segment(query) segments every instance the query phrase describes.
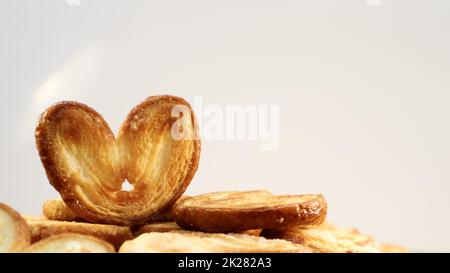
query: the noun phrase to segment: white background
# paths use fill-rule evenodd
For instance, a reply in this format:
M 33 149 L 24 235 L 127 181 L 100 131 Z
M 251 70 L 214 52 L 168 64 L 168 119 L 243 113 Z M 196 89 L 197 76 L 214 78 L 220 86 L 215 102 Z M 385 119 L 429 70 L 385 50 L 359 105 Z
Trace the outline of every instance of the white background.
M 81 5 L 68 5 L 66 0 L 30 1 L 14 1 L 0 0 L 0 175 L 0 200 L 25 213 L 38 215 L 43 201 L 59 195 L 48 183 L 34 146 L 34 126 L 39 114 L 52 103 L 61 100 L 79 100 L 97 109 L 116 131 L 129 110 L 147 96 L 168 93 L 191 99 L 201 95 L 205 104 L 276 104 L 280 106 L 280 146 L 276 152 L 261 152 L 256 141 L 204 141 L 200 167 L 187 193 L 194 194 L 211 191 L 265 188 L 277 193 L 324 193 L 329 203 L 329 218 L 337 224 L 357 227 L 384 242 L 398 243 L 419 251 L 450 251 L 450 245 L 450 77 L 450 1 L 383 0 L 380 5 L 370 5 L 364 0 L 320 1 L 141 1 L 81 0 Z

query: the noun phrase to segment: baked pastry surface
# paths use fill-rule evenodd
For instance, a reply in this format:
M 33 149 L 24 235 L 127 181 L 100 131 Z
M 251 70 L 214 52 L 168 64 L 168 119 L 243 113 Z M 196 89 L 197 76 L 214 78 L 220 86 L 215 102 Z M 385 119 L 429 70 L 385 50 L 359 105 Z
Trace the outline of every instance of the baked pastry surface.
M 65 233 L 70 233 L 86 235 L 95 237 L 106 241 L 117 247 L 118 247 L 125 241 L 134 237 L 129 227 L 125 226 L 110 225 L 104 224 L 97 224 L 77 222 L 58 221 L 50 220 L 29 220 L 28 224 L 31 230 L 32 242 L 36 242 L 55 235 Z
M 70 233 L 64 233 L 49 237 L 45 239 L 33 244 L 27 248 L 23 250 L 23 252 L 30 253 L 115 253 L 114 247 L 110 244 L 106 242 L 95 237 L 85 235 Z
M 327 223 L 325 225 L 317 226 L 297 227 L 293 227 L 282 230 L 274 230 L 266 229 L 261 232 L 261 236 L 268 238 L 276 238 L 290 241 L 310 247 L 316 252 L 323 253 L 376 253 L 380 252 L 380 246 L 376 240 L 372 237 L 361 233 L 356 229 L 352 228 L 340 228 Z
M 402 246 L 391 244 L 382 243 L 381 245 L 380 243 L 380 249 L 382 253 L 408 253 L 409 251 L 409 249 Z
M 192 197 L 187 199 L 182 202 L 175 208 L 174 219 L 182 228 L 190 230 L 198 230 L 208 232 L 237 232 L 245 230 L 268 228 L 272 228 L 276 229 L 294 225 L 317 225 L 322 223 L 326 216 L 327 208 L 327 204 L 323 196 L 319 195 L 292 195 L 276 196 L 267 191 L 249 191 L 239 192 L 220 192 L 210 193 Z
M 26 247 L 30 244 L 31 238 L 30 232 L 27 224 L 20 214 L 10 207 L 0 202 L 0 253 L 9 252 L 16 252 L 21 250 Z
M 196 118 L 189 104 L 182 98 L 171 96 L 154 96 L 147 99 L 132 110 L 124 122 L 116 138 L 102 116 L 86 105 L 76 102 L 61 102 L 50 107 L 40 117 L 35 134 L 37 148 L 50 183 L 58 190 L 63 200 L 75 214 L 90 222 L 126 225 L 135 225 L 159 218 L 184 192 L 197 169 L 200 153 L 200 143 Z M 126 180 L 134 187 L 129 191 L 121 189 Z
M 63 221 L 82 221 L 84 220 L 79 217 L 67 206 L 63 200 L 59 199 L 52 199 L 44 202 L 42 209 L 43 214 L 46 218 L 50 220 Z
M 157 232 L 166 232 L 183 230 L 175 223 L 177 222 L 155 222 L 157 223 L 153 223 L 145 224 L 137 228 L 135 232 L 136 235 L 140 235 L 144 233 Z
M 215 253 L 256 253 L 261 252 L 268 253 L 283 252 L 308 253 L 312 250 L 307 247 L 282 240 L 271 240 L 260 237 L 243 234 L 226 234 L 180 231 L 168 232 L 161 233 L 155 232 L 142 234 L 135 239 L 125 242 L 121 247 L 119 252 L 126 253 Z

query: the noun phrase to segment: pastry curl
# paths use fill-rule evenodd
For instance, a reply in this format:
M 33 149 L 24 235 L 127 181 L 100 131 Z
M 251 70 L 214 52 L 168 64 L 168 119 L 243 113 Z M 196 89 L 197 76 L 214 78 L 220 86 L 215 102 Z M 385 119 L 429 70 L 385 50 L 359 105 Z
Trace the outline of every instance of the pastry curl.
M 76 215 L 91 222 L 124 225 L 136 225 L 159 218 L 183 193 L 197 170 L 200 153 L 200 143 L 196 118 L 189 104 L 181 98 L 167 95 L 150 97 L 133 109 L 124 122 L 116 138 L 106 122 L 95 110 L 83 104 L 75 102 L 61 102 L 50 107 L 42 114 L 37 125 L 35 135 L 37 148 L 49 181 L 60 194 L 64 201 Z M 122 185 L 127 180 L 133 187 L 131 191 L 122 190 Z

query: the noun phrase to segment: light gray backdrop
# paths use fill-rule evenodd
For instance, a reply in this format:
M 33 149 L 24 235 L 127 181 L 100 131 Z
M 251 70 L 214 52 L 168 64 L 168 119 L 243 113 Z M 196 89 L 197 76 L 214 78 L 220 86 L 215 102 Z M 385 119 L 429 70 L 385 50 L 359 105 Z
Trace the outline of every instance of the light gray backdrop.
M 78 0 L 15 1 L 1 0 L 0 5 L 0 175 L 0 200 L 25 213 L 39 213 L 43 201 L 57 195 L 46 179 L 34 146 L 34 126 L 39 114 L 53 102 L 70 99 L 85 102 L 100 111 L 116 132 L 129 109 L 149 95 L 170 93 L 191 99 L 201 95 L 205 104 L 280 104 L 280 145 L 278 151 L 262 152 L 255 141 L 204 142 L 200 169 L 188 190 L 190 194 L 221 190 L 268 189 L 276 193 L 324 193 L 329 201 L 329 218 L 337 224 L 357 227 L 383 241 L 397 243 L 422 251 L 450 251 L 450 197 L 450 1 L 391 0 L 301 1 L 138 1 L 84 0 L 78 5 Z

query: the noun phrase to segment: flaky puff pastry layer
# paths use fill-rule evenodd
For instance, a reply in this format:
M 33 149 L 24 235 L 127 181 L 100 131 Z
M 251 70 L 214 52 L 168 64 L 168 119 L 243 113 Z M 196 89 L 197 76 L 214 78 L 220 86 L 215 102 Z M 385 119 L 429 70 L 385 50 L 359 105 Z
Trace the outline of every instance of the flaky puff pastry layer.
M 387 244 L 383 243 L 380 245 L 380 249 L 382 253 L 406 253 L 410 252 L 409 249 L 402 246 L 391 244 Z
M 266 253 L 286 252 L 297 253 L 307 253 L 312 252 L 310 248 L 292 243 L 288 241 L 280 240 L 271 240 L 260 237 L 243 234 L 230 234 L 210 233 L 183 231 L 175 231 L 162 233 L 157 232 L 147 233 L 141 235 L 135 239 L 125 242 L 121 247 L 119 252 L 126 253 L 257 253 L 261 252 Z
M 135 225 L 156 219 L 163 213 L 182 195 L 197 169 L 200 153 L 200 143 L 196 118 L 189 104 L 181 98 L 172 96 L 154 96 L 147 99 L 132 110 L 124 122 L 116 138 L 106 122 L 95 110 L 83 104 L 75 102 L 61 102 L 50 107 L 41 115 L 35 133 L 37 149 L 49 180 L 75 214 L 91 222 L 126 225 Z M 127 180 L 133 187 L 131 191 L 122 190 L 122 185 Z
M 26 222 L 19 213 L 10 207 L 0 202 L 0 253 L 11 252 L 17 252 L 30 245 L 31 239 L 31 234 L 28 226 Z
M 68 221 L 87 222 L 83 219 L 77 215 L 67 206 L 63 200 L 59 199 L 51 199 L 44 202 L 42 209 L 43 215 L 45 216 L 42 220 L 49 219 L 47 220 L 64 221 Z M 185 199 L 191 196 L 183 195 L 170 207 L 161 213 L 157 219 L 154 219 L 154 222 L 166 222 L 173 221 L 173 213 L 174 209 L 177 204 Z
M 266 229 L 261 232 L 262 237 L 274 239 L 282 239 L 310 247 L 316 252 L 321 253 L 380 253 L 380 245 L 373 237 L 360 233 L 357 229 L 351 228 L 340 228 L 328 223 L 324 223 L 323 225 L 317 226 L 293 227 L 281 230 L 274 230 Z
M 318 225 L 322 223 L 326 216 L 327 208 L 327 204 L 324 197 L 320 195 L 288 195 L 276 196 L 267 191 L 246 191 L 242 192 L 222 192 L 210 193 L 192 197 L 181 202 L 175 207 L 174 220 L 183 228 L 189 230 L 198 230 L 206 232 L 240 232 L 245 230 L 269 228 L 276 229 L 294 225 Z
M 53 199 L 45 201 L 42 207 L 42 212 L 45 217 L 49 220 L 64 221 L 83 221 L 83 219 L 82 219 L 78 216 L 67 206 L 63 200 L 59 199 Z
M 96 224 L 77 222 L 46 220 L 29 220 L 27 221 L 31 231 L 31 238 L 33 243 L 58 234 L 69 233 L 81 234 L 95 237 L 106 241 L 118 248 L 123 242 L 134 237 L 134 236 L 129 227 L 125 226 L 102 224 Z
M 106 242 L 95 237 L 85 235 L 70 233 L 64 233 L 49 237 L 45 239 L 33 244 L 22 251 L 26 253 L 115 253 L 114 247 L 110 244 Z
M 158 222 L 154 223 L 151 223 L 147 224 L 137 227 L 134 228 L 135 232 L 133 233 L 137 236 L 145 233 L 156 232 L 166 232 L 179 231 L 183 230 L 181 227 L 176 224 L 176 222 Z M 260 229 L 255 229 L 251 230 L 248 230 L 240 232 L 240 234 L 245 234 L 249 235 L 258 236 L 260 235 L 261 231 Z

